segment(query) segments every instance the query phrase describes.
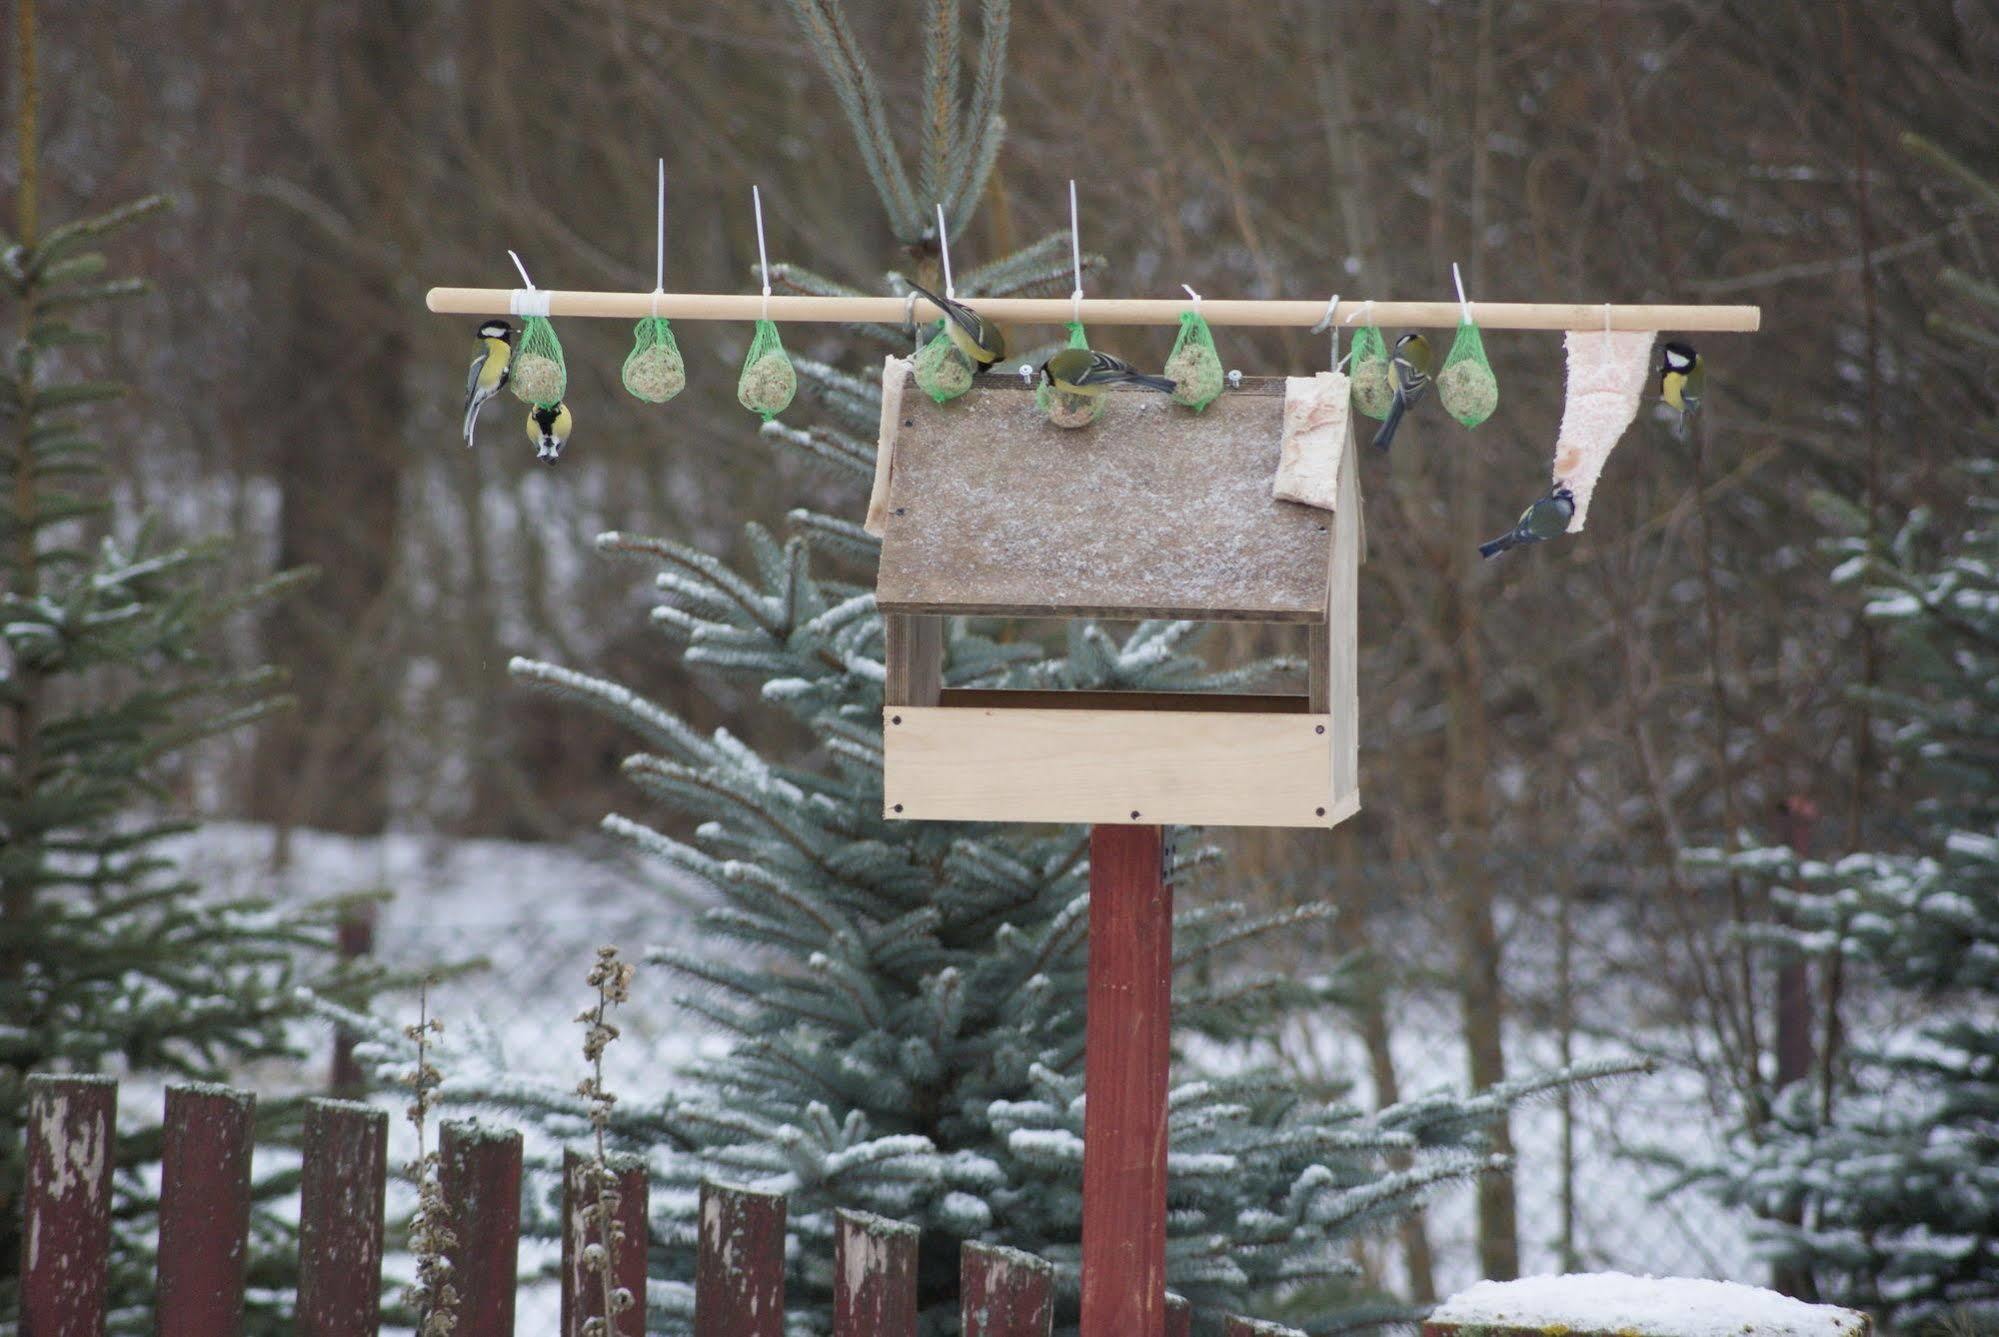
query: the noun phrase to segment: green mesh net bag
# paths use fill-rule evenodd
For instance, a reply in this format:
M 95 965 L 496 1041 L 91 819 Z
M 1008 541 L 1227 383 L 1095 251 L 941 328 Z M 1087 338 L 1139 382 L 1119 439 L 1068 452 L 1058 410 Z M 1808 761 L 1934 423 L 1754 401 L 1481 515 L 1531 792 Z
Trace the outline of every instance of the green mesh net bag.
M 560 342 L 546 317 L 531 315 L 526 318 L 520 341 L 511 359 L 509 385 L 514 395 L 523 402 L 546 408 L 561 404 L 566 391 L 566 366 Z
M 1454 342 L 1435 381 L 1439 399 L 1445 410 L 1468 428 L 1476 427 L 1491 416 L 1498 403 L 1498 386 L 1484 350 L 1480 332 L 1474 321 L 1461 320 Z
M 935 331 L 916 353 L 913 372 L 916 383 L 939 405 L 963 395 L 972 387 L 975 368 L 949 337 L 944 321 L 940 320 Z
M 1050 422 L 1060 427 L 1073 428 L 1087 426 L 1099 417 L 1104 406 L 1105 395 L 1081 395 L 1058 392 L 1045 379 L 1037 384 L 1035 403 L 1037 408 L 1045 414 Z M 1067 347 L 1074 349 L 1085 349 L 1089 347 L 1085 327 L 1079 322 L 1070 322 L 1067 326 L 1069 333 Z
M 635 343 L 623 366 L 622 379 L 625 388 L 636 398 L 655 404 L 667 402 L 685 388 L 686 378 L 684 362 L 668 320 L 659 316 L 639 320 L 635 328 Z
M 1225 382 L 1224 373 L 1208 324 L 1196 309 L 1181 314 L 1179 332 L 1163 369 L 1165 375 L 1177 385 L 1171 396 L 1175 402 L 1198 411 L 1204 410 L 1223 390 Z
M 738 401 L 768 422 L 789 406 L 796 392 L 797 380 L 795 371 L 784 349 L 776 325 L 768 319 L 760 319 L 756 324 L 754 336 L 743 365 L 738 384 Z
M 1379 420 L 1386 418 L 1394 399 L 1394 387 L 1389 355 L 1379 326 L 1365 325 L 1356 334 L 1350 352 L 1348 366 L 1354 407 L 1367 416 Z

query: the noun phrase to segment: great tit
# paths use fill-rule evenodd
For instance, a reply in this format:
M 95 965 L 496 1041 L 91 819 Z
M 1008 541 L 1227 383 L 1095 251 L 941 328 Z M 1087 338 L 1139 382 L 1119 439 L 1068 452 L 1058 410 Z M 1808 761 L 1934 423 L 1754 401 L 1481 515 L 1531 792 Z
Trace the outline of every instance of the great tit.
M 1705 389 L 1705 369 L 1700 354 L 1688 343 L 1674 341 L 1664 344 L 1659 372 L 1659 392 L 1662 399 L 1679 413 L 1678 432 L 1684 437 L 1690 419 L 1698 411 Z
M 1006 350 L 1004 335 L 998 326 L 963 304 L 937 295 L 912 282 L 909 286 L 945 313 L 945 330 L 954 346 L 979 370 L 986 370 L 1004 358 Z
M 1166 377 L 1140 373 L 1121 360 L 1108 354 L 1081 348 L 1065 348 L 1047 359 L 1040 368 L 1041 378 L 1058 392 L 1093 397 L 1102 394 L 1113 385 L 1128 383 L 1170 394 L 1176 389 L 1176 382 Z
M 1566 484 L 1555 484 L 1547 496 L 1535 502 L 1523 512 L 1516 524 L 1509 532 L 1481 545 L 1479 550 L 1482 557 L 1488 559 L 1516 547 L 1553 540 L 1566 532 L 1575 510 L 1574 495 Z
M 571 413 L 565 402 L 551 407 L 534 406 L 530 409 L 526 426 L 528 437 L 537 445 L 537 458 L 552 465 L 558 459 L 574 424 Z
M 1430 385 L 1434 361 L 1431 346 L 1425 336 L 1411 331 L 1398 338 L 1390 368 L 1394 398 L 1372 441 L 1374 449 L 1384 452 L 1388 451 L 1404 414 L 1424 397 Z
M 469 448 L 473 445 L 477 418 L 485 403 L 507 385 L 511 375 L 512 343 L 516 332 L 508 321 L 495 319 L 483 322 L 478 328 L 479 350 L 470 365 L 463 425 L 464 441 Z

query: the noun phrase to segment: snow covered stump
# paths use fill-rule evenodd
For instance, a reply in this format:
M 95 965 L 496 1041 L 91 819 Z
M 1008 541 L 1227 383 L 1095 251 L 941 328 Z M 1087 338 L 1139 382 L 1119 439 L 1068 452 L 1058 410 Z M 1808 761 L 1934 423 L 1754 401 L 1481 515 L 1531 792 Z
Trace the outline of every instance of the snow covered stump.
M 1697 1279 L 1636 1277 L 1618 1272 L 1534 1277 L 1505 1282 L 1483 1281 L 1440 1304 L 1422 1326 L 1422 1337 L 1869 1337 L 1871 1322 L 1864 1314 L 1835 1306 L 1808 1304 L 1768 1290 L 1736 1283 Z

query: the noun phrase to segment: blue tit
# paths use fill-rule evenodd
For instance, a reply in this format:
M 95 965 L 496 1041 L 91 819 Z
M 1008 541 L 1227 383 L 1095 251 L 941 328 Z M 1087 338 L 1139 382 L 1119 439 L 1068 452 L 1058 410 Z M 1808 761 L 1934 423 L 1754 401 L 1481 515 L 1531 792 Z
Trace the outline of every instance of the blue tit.
M 470 365 L 467 387 L 463 427 L 464 441 L 469 448 L 473 445 L 477 418 L 485 403 L 501 391 L 509 383 L 515 330 L 508 321 L 495 319 L 483 322 L 478 328 L 479 350 Z
M 909 286 L 944 312 L 946 332 L 952 343 L 977 370 L 987 370 L 1004 358 L 1006 350 L 1005 338 L 998 326 L 961 303 L 938 296 L 912 282 Z
M 1535 502 L 1524 512 L 1510 531 L 1480 546 L 1481 557 L 1488 559 L 1516 547 L 1553 540 L 1565 534 L 1575 511 L 1575 501 L 1571 490 L 1564 484 L 1556 484 L 1547 496 Z
M 1398 337 L 1390 366 L 1393 400 L 1372 441 L 1374 449 L 1384 452 L 1388 451 L 1404 414 L 1422 400 L 1430 386 L 1434 363 L 1432 348 L 1426 336 L 1411 332 Z
M 537 446 L 537 458 L 552 465 L 559 458 L 573 425 L 571 413 L 565 402 L 549 407 L 534 406 L 530 409 L 526 426 L 528 436 Z
M 1664 344 L 1659 372 L 1659 392 L 1663 401 L 1679 413 L 1677 425 L 1679 434 L 1684 437 L 1690 420 L 1700 407 L 1705 387 L 1705 368 L 1700 354 L 1688 343 L 1675 341 Z
M 1089 397 L 1103 394 L 1114 384 L 1132 384 L 1170 394 L 1176 389 L 1176 382 L 1166 377 L 1140 373 L 1118 358 L 1089 349 L 1065 348 L 1049 358 L 1040 368 L 1041 378 L 1058 392 Z

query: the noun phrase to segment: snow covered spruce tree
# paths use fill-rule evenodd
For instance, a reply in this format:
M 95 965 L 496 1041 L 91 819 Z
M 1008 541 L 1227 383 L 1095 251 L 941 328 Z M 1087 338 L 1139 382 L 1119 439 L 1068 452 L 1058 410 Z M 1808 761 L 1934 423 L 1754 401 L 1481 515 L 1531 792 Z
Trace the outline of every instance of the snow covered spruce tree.
M 165 767 L 181 750 L 284 705 L 270 671 L 226 672 L 207 654 L 220 621 L 286 580 L 225 599 L 210 593 L 224 548 L 177 546 L 149 522 L 124 530 L 111 517 L 99 446 L 87 436 L 87 411 L 121 392 L 84 371 L 104 336 L 83 323 L 100 306 L 144 291 L 138 280 L 106 278 L 99 242 L 161 207 L 158 198 L 43 230 L 37 221 L 32 64 L 24 61 L 21 170 L 14 235 L 0 234 L 0 281 L 7 295 L 8 345 L 0 370 L 0 852 L 0 1324 L 18 1309 L 26 1078 L 37 1071 L 107 1072 L 221 1080 L 251 1061 L 293 1053 L 293 1025 L 305 1012 L 294 991 L 304 981 L 359 1000 L 361 977 L 340 970 L 333 954 L 334 905 L 278 916 L 265 903 L 209 899 L 178 873 L 160 843 L 190 826 L 168 815 Z M 126 1122 L 114 1154 L 118 1168 L 112 1308 L 118 1331 L 149 1330 L 159 1131 Z M 281 1218 L 259 1214 L 252 1273 L 264 1293 L 291 1274 Z M 275 1104 L 265 1110 L 267 1131 L 285 1112 Z
M 1782 846 L 1737 855 L 1736 866 L 1770 880 L 1790 922 L 1760 935 L 1775 948 L 1830 962 L 1838 957 L 1858 985 L 1888 991 L 1882 1008 L 1892 1030 L 1859 1036 L 1819 1080 L 1795 1082 L 1775 1095 L 1771 1117 L 1714 1175 L 1725 1196 L 1761 1217 L 1760 1240 L 1774 1263 L 1828 1300 L 1864 1307 L 1903 1327 L 1957 1312 L 1979 1331 L 1999 1320 L 1999 464 L 1993 419 L 1985 416 L 1963 470 L 1965 520 L 1946 533 L 1936 515 L 1919 508 L 1881 551 L 1852 540 L 1833 579 L 1856 589 L 1891 647 L 1883 686 L 1869 701 L 1896 741 L 1904 782 L 1920 788 L 1911 839 L 1891 849 L 1853 852 L 1832 862 L 1801 860 Z M 1999 288 L 1948 270 L 1944 278 L 1986 312 L 1977 342 L 1990 347 L 1999 325 Z M 1917 145 L 1997 207 L 1999 191 L 1929 146 Z

